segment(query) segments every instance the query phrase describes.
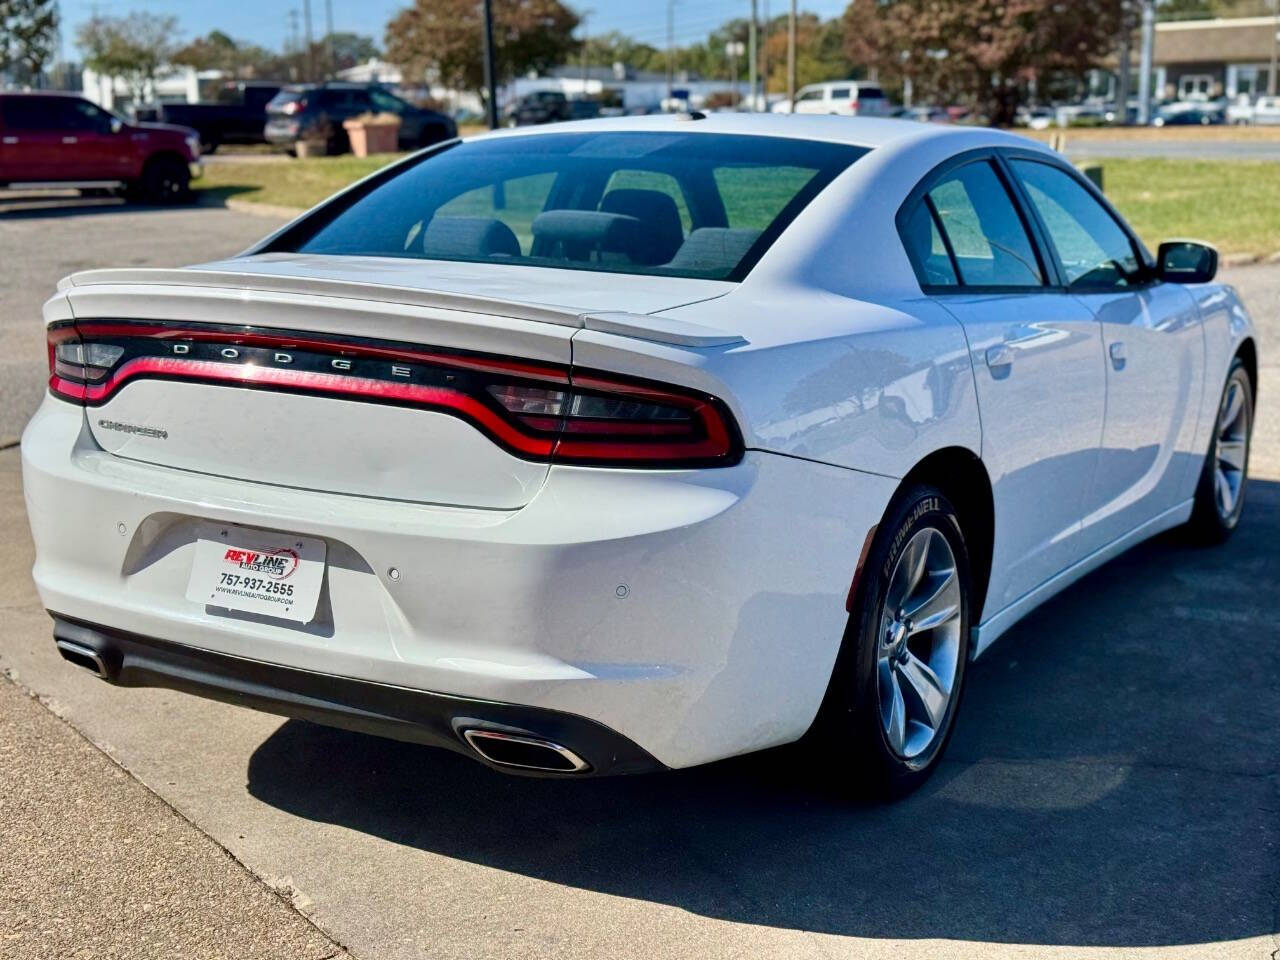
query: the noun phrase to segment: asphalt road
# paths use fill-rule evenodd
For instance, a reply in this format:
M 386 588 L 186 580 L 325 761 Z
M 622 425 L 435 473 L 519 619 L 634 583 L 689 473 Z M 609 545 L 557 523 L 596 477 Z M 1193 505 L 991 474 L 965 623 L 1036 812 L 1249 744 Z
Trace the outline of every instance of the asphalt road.
M 1221 159 L 1280 160 L 1280 141 L 1212 140 L 1203 138 L 1182 140 L 1172 138 L 1159 140 L 1072 138 L 1070 129 L 1065 131 L 1067 144 L 1065 153 L 1072 161 L 1087 158 L 1166 157 L 1189 159 Z
M 1225 548 L 1195 550 L 1169 535 L 1138 548 L 1089 577 L 1018 625 L 972 670 L 958 731 L 942 769 L 923 791 L 892 807 L 850 808 L 811 788 L 785 758 L 763 756 L 652 777 L 568 783 L 505 778 L 451 754 L 287 721 L 163 691 L 114 689 L 59 661 L 27 575 L 32 555 L 22 510 L 15 449 L 0 455 L 0 666 L 53 703 L 72 724 L 269 885 L 283 891 L 325 934 L 363 958 L 686 957 L 1219 957 L 1268 960 L 1280 946 L 1280 651 L 1273 613 L 1280 582 L 1280 366 L 1274 358 L 1264 368 L 1249 501 L 1243 527 Z M 3 399 L 12 430 L 38 399 L 44 360 L 36 307 L 73 255 L 81 264 L 202 259 L 243 246 L 272 224 L 218 210 L 20 218 L 23 245 L 0 220 L 0 255 L 32 261 L 4 274 L 5 294 L 25 304 L 20 324 L 4 317 L 10 367 L 36 383 Z M 1252 267 L 1233 272 L 1270 344 L 1280 337 L 1280 268 Z

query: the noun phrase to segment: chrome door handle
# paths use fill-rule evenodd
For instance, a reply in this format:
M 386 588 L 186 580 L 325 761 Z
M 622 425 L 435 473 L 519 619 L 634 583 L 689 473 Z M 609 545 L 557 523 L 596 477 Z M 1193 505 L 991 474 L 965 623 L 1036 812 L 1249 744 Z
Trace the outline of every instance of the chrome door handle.
M 61 139 L 63 144 L 74 144 L 78 142 L 76 136 L 65 136 Z
M 1113 342 L 1109 348 L 1109 353 L 1113 367 L 1117 370 L 1123 369 L 1126 363 L 1127 355 L 1124 342 Z
M 992 369 L 1009 367 L 1014 359 L 1014 351 L 1005 343 L 988 348 L 985 354 L 986 364 Z
M 1 142 L 6 145 L 13 145 L 19 143 L 19 138 L 15 136 L 4 136 Z

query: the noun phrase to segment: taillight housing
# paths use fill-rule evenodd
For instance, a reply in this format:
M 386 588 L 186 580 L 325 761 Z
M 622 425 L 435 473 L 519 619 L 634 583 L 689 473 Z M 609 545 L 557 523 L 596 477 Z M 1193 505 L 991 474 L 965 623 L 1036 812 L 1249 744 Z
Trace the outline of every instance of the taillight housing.
M 137 379 L 160 379 L 309 394 L 332 398 L 421 408 L 461 417 L 513 454 L 531 460 L 584 465 L 675 468 L 725 466 L 739 462 L 744 451 L 740 434 L 725 404 L 717 398 L 684 387 L 506 357 L 349 338 L 251 328 L 103 320 L 50 326 L 48 333 L 51 393 L 88 406 L 99 406 Z
M 292 116 L 302 112 L 307 107 L 307 100 L 304 98 L 297 99 L 288 101 L 280 107 L 280 111 L 287 115 Z

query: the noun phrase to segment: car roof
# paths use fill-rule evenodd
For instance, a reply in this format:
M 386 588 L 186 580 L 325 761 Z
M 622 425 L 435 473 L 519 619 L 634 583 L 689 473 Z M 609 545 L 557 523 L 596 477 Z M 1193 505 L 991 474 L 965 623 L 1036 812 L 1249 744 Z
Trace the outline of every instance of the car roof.
M 549 125 L 508 128 L 479 135 L 476 139 L 518 136 L 552 136 L 559 133 L 650 132 L 764 136 L 838 143 L 873 148 L 924 140 L 953 139 L 959 149 L 983 146 L 1002 146 L 1035 149 L 1040 144 L 1018 134 L 980 127 L 930 124 L 908 119 L 791 114 L 718 112 L 705 114 L 663 114 L 585 119 Z

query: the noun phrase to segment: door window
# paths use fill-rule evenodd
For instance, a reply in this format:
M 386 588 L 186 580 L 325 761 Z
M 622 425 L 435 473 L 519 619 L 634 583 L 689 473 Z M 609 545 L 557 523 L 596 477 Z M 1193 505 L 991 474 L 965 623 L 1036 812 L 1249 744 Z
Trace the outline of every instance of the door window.
M 396 97 L 379 90 L 370 90 L 369 95 L 375 110 L 400 114 L 405 112 L 407 104 Z
M 966 286 L 993 287 L 1034 287 L 1043 285 L 1044 277 L 1030 238 L 1008 192 L 988 160 L 965 165 L 945 175 L 928 193 L 927 197 L 936 212 L 938 222 L 952 248 L 961 282 Z
M 815 90 L 804 91 L 797 97 L 797 101 L 811 101 L 822 100 L 824 96 L 824 90 L 820 88 Z
M 1096 198 L 1070 174 L 1052 165 L 1036 161 L 1014 159 L 1011 164 L 1045 227 L 1063 268 L 1066 285 L 1073 290 L 1088 289 L 1097 290 L 1129 287 L 1141 281 L 1144 273 L 1136 250 L 1129 236 Z

